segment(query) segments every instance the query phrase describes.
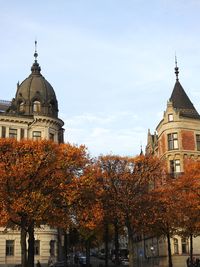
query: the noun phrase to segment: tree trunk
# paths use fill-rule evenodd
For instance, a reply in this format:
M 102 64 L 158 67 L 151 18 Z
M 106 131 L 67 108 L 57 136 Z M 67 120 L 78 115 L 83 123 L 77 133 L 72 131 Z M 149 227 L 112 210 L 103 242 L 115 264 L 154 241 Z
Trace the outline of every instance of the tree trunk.
M 35 241 L 34 236 L 34 223 L 32 223 L 28 228 L 28 236 L 29 234 L 28 243 L 28 267 L 34 267 L 34 245 Z
M 168 231 L 167 235 L 167 239 L 168 249 L 168 265 L 169 267 L 173 267 L 172 258 L 171 250 L 170 235 Z
M 115 265 L 118 266 L 120 265 L 119 254 L 119 231 L 118 220 L 116 219 L 114 223 L 115 235 L 114 237 L 115 241 Z
M 108 223 L 106 221 L 105 224 L 105 234 L 104 238 L 105 242 L 105 267 L 108 267 L 108 253 L 109 255 L 108 247 L 109 233 L 108 227 Z
M 90 239 L 87 239 L 86 242 L 86 267 L 90 267 Z
M 65 232 L 64 235 L 64 258 L 65 266 L 68 267 L 68 261 L 69 247 L 69 236 L 68 232 Z
M 63 261 L 64 259 L 64 251 L 62 242 L 63 230 L 60 228 L 57 229 L 58 235 L 57 250 L 57 257 L 58 261 Z
M 190 261 L 193 262 L 193 234 L 190 234 Z
M 134 245 L 133 236 L 133 232 L 132 227 L 129 221 L 127 221 L 128 237 L 128 241 L 129 257 L 129 267 L 134 267 Z
M 27 234 L 26 230 L 22 225 L 21 230 L 21 241 L 20 239 L 21 245 L 21 263 L 22 267 L 27 267 L 27 253 L 26 238 Z

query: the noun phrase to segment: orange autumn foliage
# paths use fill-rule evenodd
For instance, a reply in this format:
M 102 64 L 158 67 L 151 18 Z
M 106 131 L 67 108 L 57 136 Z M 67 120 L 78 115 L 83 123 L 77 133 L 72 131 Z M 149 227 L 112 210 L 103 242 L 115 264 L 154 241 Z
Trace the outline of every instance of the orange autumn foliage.
M 115 218 L 120 219 L 120 222 L 125 224 L 128 230 L 129 248 L 129 266 L 134 266 L 133 253 L 133 238 L 134 234 L 143 232 L 145 225 L 148 224 L 147 218 L 149 195 L 151 188 L 158 184 L 162 183 L 164 168 L 162 162 L 155 157 L 142 155 L 134 158 L 116 156 L 114 155 L 108 155 L 99 157 L 99 164 L 102 170 L 104 193 L 104 208 L 108 217 L 114 220 Z
M 200 207 L 200 161 L 198 160 L 187 159 L 184 163 L 184 173 L 176 180 L 175 187 L 177 198 L 177 205 L 181 215 L 179 220 L 179 224 L 181 228 L 179 231 L 182 235 L 188 236 L 193 235 L 199 235 L 200 231 L 200 221 L 199 217 Z
M 87 154 L 84 147 L 78 147 L 67 144 L 58 145 L 49 141 L 37 141 L 25 140 L 18 142 L 13 139 L 0 139 L 0 186 L 1 214 L 4 213 L 4 216 L 0 216 L 0 221 L 1 225 L 5 225 L 6 221 L 21 226 L 22 222 L 28 226 L 29 223 L 33 221 L 37 225 L 48 222 L 54 219 L 59 214 L 56 212 L 55 199 L 60 197 L 62 190 L 62 185 L 66 183 L 80 172 L 82 167 L 86 163 Z
M 103 215 L 103 211 L 101 203 L 99 199 L 102 192 L 98 185 L 98 178 L 100 174 L 98 169 L 94 164 L 90 164 L 86 169 L 82 176 L 73 180 L 73 188 L 71 192 L 72 194 L 72 202 L 73 210 L 75 217 L 75 223 L 79 229 L 83 232 L 89 232 L 96 229 L 102 221 Z

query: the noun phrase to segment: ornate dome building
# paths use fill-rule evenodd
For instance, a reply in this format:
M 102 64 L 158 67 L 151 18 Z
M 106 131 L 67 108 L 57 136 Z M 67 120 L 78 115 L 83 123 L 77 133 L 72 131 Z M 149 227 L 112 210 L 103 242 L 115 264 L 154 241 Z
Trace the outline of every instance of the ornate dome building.
M 0 138 L 15 138 L 20 141 L 23 138 L 38 140 L 43 139 L 49 139 L 59 143 L 63 143 L 63 137 L 64 129 L 62 128 L 64 124 L 62 120 L 58 118 L 58 104 L 55 92 L 52 86 L 44 77 L 41 73 L 41 69 L 37 61 L 38 56 L 36 47 L 37 43 L 35 41 L 35 52 L 34 54 L 35 60 L 31 68 L 31 73 L 20 85 L 18 82 L 15 98 L 11 101 L 0 100 Z M 38 259 L 43 264 L 47 264 L 49 257 L 51 256 L 56 258 L 60 244 L 58 234 L 58 230 L 45 225 L 35 230 L 35 263 Z M 0 266 L 13 266 L 21 262 L 20 234 L 18 230 L 14 229 L 5 229 L 4 227 L 0 227 Z
M 21 138 L 46 139 L 50 139 L 54 141 L 59 143 L 63 142 L 63 121 L 58 118 L 58 104 L 57 100 L 56 95 L 52 86 L 44 77 L 41 73 L 41 68 L 36 60 L 38 56 L 36 47 L 37 43 L 35 41 L 35 52 L 34 54 L 35 60 L 31 68 L 31 73 L 21 84 L 17 83 L 17 89 L 15 97 L 11 102 L 9 106 L 4 110 L 0 109 L 0 137 L 13 137 L 20 141 Z

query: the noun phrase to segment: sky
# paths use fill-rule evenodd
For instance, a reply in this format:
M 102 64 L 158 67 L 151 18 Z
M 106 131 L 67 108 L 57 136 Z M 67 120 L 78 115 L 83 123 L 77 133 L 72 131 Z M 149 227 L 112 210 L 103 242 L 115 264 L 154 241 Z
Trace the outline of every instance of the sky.
M 30 1 L 0 0 L 0 34 L 1 38 L 0 47 L 0 99 L 11 100 L 15 95 L 17 82 L 22 82 L 30 73 L 30 69 L 34 59 L 34 41 L 37 39 L 38 61 L 42 69 L 42 74 L 51 84 L 55 91 L 59 106 L 59 116 L 65 123 L 65 141 L 79 145 L 84 143 L 93 157 L 102 154 L 114 154 L 132 156 L 139 154 L 141 145 L 145 150 L 148 128 L 153 133 L 162 117 L 175 83 L 174 69 L 176 52 L 180 74 L 180 82 L 196 108 L 200 112 L 200 16 L 200 0 L 61 0 L 38 0 Z

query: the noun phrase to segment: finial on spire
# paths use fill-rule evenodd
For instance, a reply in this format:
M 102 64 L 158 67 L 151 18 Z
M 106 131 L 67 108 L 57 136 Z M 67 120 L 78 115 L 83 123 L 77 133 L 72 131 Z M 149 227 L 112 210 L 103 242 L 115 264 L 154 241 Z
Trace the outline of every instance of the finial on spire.
M 38 54 L 37 51 L 37 40 L 35 40 L 35 54 L 34 52 L 35 61 L 32 66 L 31 68 L 32 74 L 38 74 L 36 75 L 40 74 L 41 69 L 37 61 Z
M 34 55 L 35 59 L 35 62 L 37 62 L 38 53 L 37 52 L 37 40 L 35 40 L 35 51 Z
M 142 145 L 139 147 L 141 147 L 140 154 L 141 157 L 143 154 L 143 152 Z
M 179 81 L 179 76 L 178 78 L 179 73 L 179 69 L 177 64 L 177 60 L 176 53 L 175 54 L 175 69 L 176 81 Z

